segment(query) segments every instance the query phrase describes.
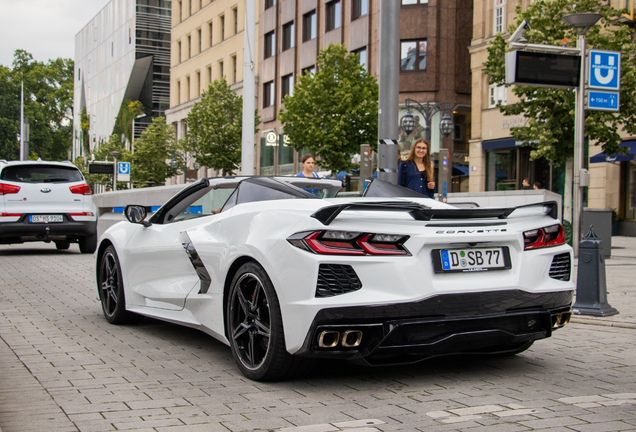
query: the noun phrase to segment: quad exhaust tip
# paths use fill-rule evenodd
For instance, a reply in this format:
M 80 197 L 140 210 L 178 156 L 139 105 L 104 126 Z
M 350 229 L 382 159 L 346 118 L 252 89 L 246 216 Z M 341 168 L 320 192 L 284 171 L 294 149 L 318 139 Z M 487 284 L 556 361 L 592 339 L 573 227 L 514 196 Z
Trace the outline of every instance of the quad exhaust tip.
M 553 328 L 556 329 L 561 328 L 568 324 L 570 321 L 572 314 L 571 312 L 566 312 L 564 313 L 558 314 L 554 316 L 553 317 Z
M 345 348 L 354 348 L 361 345 L 363 334 L 360 330 L 349 329 L 342 332 L 334 330 L 324 330 L 318 334 L 318 348 L 329 349 L 338 347 L 339 345 Z

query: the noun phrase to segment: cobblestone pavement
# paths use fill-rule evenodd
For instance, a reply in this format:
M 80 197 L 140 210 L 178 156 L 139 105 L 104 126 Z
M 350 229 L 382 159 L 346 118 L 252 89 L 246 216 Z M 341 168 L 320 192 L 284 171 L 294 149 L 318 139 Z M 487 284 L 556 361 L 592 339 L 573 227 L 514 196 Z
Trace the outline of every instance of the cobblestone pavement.
M 612 255 L 606 264 L 609 303 L 621 313 L 609 318 L 575 317 L 569 326 L 556 332 L 552 338 L 538 342 L 527 352 L 513 357 L 459 357 L 438 359 L 411 366 L 368 368 L 341 362 L 326 362 L 306 378 L 278 383 L 256 383 L 243 378 L 235 366 L 229 348 L 200 332 L 149 319 L 135 326 L 113 326 L 106 323 L 93 293 L 93 256 L 80 254 L 75 244 L 67 251 L 57 251 L 53 245 L 39 244 L 0 246 L 0 426 L 3 432 L 34 431 L 100 431 L 123 430 L 169 432 L 194 431 L 281 431 L 292 432 L 363 431 L 498 431 L 505 432 L 539 430 L 562 431 L 636 431 L 636 238 L 614 237 Z

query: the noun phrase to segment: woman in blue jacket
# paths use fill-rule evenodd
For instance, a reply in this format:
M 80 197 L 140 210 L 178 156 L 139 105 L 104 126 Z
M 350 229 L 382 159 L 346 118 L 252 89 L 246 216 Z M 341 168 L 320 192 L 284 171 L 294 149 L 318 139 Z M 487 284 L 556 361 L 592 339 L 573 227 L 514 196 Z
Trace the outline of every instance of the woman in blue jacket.
M 400 162 L 398 166 L 398 184 L 402 186 L 434 199 L 434 194 L 435 182 L 433 181 L 434 171 L 430 155 L 428 150 L 429 146 L 427 141 L 423 138 L 418 138 L 412 146 L 406 161 Z

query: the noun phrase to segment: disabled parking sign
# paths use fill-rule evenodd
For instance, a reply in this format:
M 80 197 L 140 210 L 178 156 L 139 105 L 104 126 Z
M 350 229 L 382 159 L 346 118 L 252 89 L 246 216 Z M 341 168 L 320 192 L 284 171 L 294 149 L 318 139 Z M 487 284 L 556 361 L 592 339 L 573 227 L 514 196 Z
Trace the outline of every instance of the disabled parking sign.
M 117 181 L 121 181 L 128 182 L 130 181 L 130 174 L 131 166 L 130 162 L 118 162 L 117 165 Z
M 589 78 L 588 85 L 589 88 L 604 90 L 620 90 L 621 72 L 621 52 L 599 50 L 595 49 L 590 49 L 588 57 L 588 74 Z

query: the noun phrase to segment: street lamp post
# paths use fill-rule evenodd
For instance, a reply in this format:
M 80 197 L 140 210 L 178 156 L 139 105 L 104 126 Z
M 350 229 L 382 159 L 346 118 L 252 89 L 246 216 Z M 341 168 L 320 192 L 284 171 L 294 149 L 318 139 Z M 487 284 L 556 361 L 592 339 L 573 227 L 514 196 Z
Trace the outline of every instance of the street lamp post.
M 596 13 L 576 13 L 565 15 L 562 18 L 564 22 L 574 28 L 578 32 L 577 47 L 580 51 L 581 63 L 579 87 L 576 89 L 575 98 L 575 125 L 574 154 L 573 199 L 572 236 L 573 247 L 575 256 L 578 256 L 578 251 L 579 241 L 581 237 L 581 224 L 583 197 L 583 190 L 581 186 L 581 171 L 584 165 L 584 145 L 585 127 L 584 123 L 585 115 L 586 53 L 586 44 L 585 35 L 598 21 L 603 15 Z
M 117 158 L 121 156 L 122 152 L 116 151 L 112 151 L 108 153 L 114 158 L 113 183 L 113 191 L 117 191 Z
M 189 156 L 185 153 L 182 155 L 178 155 L 180 159 L 184 161 L 184 184 L 187 183 L 187 164 L 189 160 L 194 158 L 194 154 Z M 177 154 L 176 152 L 173 152 L 173 156 L 169 166 L 175 171 L 178 167 L 178 161 L 176 160 Z M 192 167 L 197 171 L 200 167 L 199 163 L 195 161 Z
M 440 130 L 445 138 L 452 133 L 454 127 L 453 122 L 448 112 L 450 111 L 450 102 L 443 102 L 432 104 L 428 101 L 423 105 L 416 101 L 411 99 L 406 99 L 405 101 L 407 109 L 407 113 L 401 119 L 400 124 L 403 130 L 408 134 L 412 133 L 416 126 L 416 123 L 413 115 L 411 114 L 410 109 L 413 108 L 417 111 L 424 117 L 425 123 L 426 140 L 431 146 L 431 129 L 430 124 L 433 116 L 439 112 L 444 111 L 444 114 L 440 123 Z

